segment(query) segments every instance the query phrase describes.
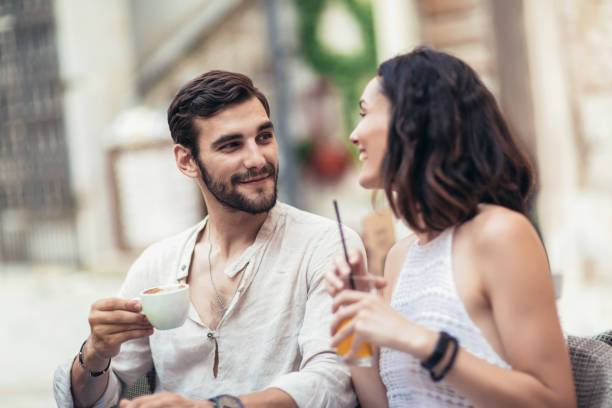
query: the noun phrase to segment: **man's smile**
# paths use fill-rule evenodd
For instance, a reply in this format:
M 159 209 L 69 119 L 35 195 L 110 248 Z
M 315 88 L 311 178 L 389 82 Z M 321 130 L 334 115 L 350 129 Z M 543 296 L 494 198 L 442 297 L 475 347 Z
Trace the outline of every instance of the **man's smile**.
M 245 180 L 242 180 L 238 183 L 252 185 L 257 185 L 262 184 L 271 178 L 271 174 L 265 174 L 267 175 L 263 175 Z

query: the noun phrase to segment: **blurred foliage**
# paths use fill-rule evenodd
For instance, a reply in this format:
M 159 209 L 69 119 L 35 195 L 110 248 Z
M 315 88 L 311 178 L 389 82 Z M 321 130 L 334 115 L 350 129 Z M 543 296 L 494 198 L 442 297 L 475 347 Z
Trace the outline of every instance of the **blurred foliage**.
M 370 1 L 348 0 L 296 0 L 299 17 L 299 37 L 303 55 L 305 59 L 314 69 L 318 73 L 328 77 L 339 90 L 342 98 L 343 121 L 347 132 L 351 131 L 356 123 L 359 96 L 366 81 L 376 73 L 376 58 L 375 37 L 372 7 Z M 318 36 L 318 26 L 325 8 L 335 3 L 341 3 L 348 10 L 359 26 L 362 38 L 364 42 L 360 52 L 353 54 L 338 53 L 330 50 Z

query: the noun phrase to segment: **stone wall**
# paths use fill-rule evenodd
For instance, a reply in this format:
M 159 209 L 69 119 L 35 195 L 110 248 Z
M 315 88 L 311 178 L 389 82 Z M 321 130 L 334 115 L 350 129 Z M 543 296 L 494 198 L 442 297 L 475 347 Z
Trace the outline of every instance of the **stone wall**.
M 574 135 L 577 158 L 577 188 L 568 216 L 572 219 L 574 247 L 579 258 L 582 280 L 589 282 L 612 283 L 612 267 L 608 258 L 612 250 L 612 43 L 612 0 L 593 0 L 589 1 L 567 0 L 562 3 L 558 16 L 563 44 L 567 44 L 565 54 L 570 91 L 572 114 L 575 120 Z
M 494 93 L 498 92 L 497 72 L 493 24 L 490 2 L 486 0 L 421 0 L 417 2 L 420 18 L 422 43 L 429 45 L 438 50 L 447 52 L 463 60 L 475 69 Z
M 240 6 L 235 12 L 216 27 L 187 55 L 176 63 L 174 67 L 152 87 L 145 92 L 144 100 L 147 105 L 166 107 L 177 91 L 185 82 L 202 73 L 214 69 L 224 69 L 243 73 L 251 77 L 255 82 L 269 98 L 273 88 L 272 79 L 269 72 L 269 66 L 265 20 L 265 16 L 260 1 L 249 1 Z

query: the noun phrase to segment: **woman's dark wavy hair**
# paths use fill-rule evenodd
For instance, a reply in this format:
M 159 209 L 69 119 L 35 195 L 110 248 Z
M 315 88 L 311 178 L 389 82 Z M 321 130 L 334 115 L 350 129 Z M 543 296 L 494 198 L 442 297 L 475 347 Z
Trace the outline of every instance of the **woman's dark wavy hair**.
M 526 213 L 526 203 L 534 181 L 532 165 L 511 134 L 494 97 L 468 65 L 453 56 L 424 47 L 420 47 L 411 52 L 383 62 L 378 69 L 382 90 L 391 102 L 391 113 L 386 152 L 382 165 L 384 190 L 394 213 L 404 218 L 412 229 L 418 232 L 440 231 L 468 220 L 477 214 L 478 203 L 497 204 L 522 213 Z
M 173 141 L 190 149 L 192 156 L 197 157 L 198 153 L 197 137 L 199 132 L 194 125 L 193 118 L 198 117 L 205 118 L 212 117 L 225 107 L 243 102 L 253 97 L 257 98 L 262 104 L 268 116 L 270 116 L 270 108 L 266 98 L 253 84 L 251 79 L 242 74 L 218 70 L 213 70 L 200 75 L 187 83 L 177 92 L 168 109 L 168 123 Z

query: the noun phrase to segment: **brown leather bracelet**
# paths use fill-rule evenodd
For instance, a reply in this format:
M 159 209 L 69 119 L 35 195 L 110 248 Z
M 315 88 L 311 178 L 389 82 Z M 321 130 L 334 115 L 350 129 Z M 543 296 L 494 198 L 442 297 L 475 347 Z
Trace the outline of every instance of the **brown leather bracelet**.
M 79 358 L 79 362 L 82 368 L 92 377 L 97 377 L 102 375 L 107 372 L 110 366 L 111 361 L 110 357 L 108 363 L 105 369 L 101 371 L 93 372 L 85 365 L 83 355 L 83 349 L 87 339 L 83 342 L 83 343 L 79 351 L 78 358 Z

